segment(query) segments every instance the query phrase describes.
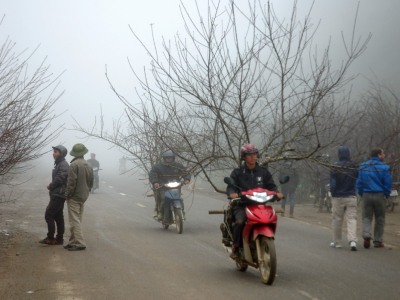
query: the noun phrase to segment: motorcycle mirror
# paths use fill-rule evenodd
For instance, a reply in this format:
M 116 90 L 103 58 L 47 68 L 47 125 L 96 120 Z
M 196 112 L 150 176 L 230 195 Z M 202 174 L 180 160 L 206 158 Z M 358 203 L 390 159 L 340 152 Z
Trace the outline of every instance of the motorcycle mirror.
M 290 178 L 287 174 L 286 176 L 280 176 L 279 180 L 280 184 L 285 184 L 285 183 L 289 182 Z
M 230 177 L 225 177 L 224 180 L 225 183 L 229 185 L 235 185 L 233 179 Z

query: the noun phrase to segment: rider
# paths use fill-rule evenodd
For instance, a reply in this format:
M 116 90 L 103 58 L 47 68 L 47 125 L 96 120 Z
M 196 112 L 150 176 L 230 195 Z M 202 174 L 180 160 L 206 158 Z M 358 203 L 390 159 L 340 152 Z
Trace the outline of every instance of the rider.
M 236 185 L 228 185 L 227 190 L 227 194 L 231 199 L 239 197 L 240 191 L 247 190 L 258 187 L 277 192 L 278 190 L 270 172 L 269 172 L 267 168 L 260 166 L 257 162 L 259 155 L 258 149 L 252 144 L 245 144 L 240 150 L 240 159 L 244 161 L 241 167 L 233 170 L 230 176 L 235 184 Z M 234 222 L 233 227 L 233 241 L 231 257 L 236 259 L 242 240 L 242 231 L 245 225 L 246 217 L 245 207 L 238 203 L 233 209 Z M 279 200 L 283 198 L 282 194 L 278 192 L 277 196 Z
M 99 189 L 99 178 L 98 171 L 100 169 L 100 165 L 98 160 L 96 160 L 96 155 L 95 153 L 91 153 L 91 158 L 86 161 L 92 166 L 92 167 L 94 171 L 93 173 L 94 177 L 94 189 Z M 97 170 L 95 170 L 96 168 Z
M 158 218 L 158 220 L 162 220 L 164 211 L 163 212 L 164 200 L 164 191 L 160 191 L 160 187 L 164 184 L 172 180 L 176 180 L 182 177 L 184 181 L 184 184 L 189 184 L 191 177 L 188 173 L 183 165 L 175 161 L 175 155 L 172 150 L 168 149 L 162 153 L 162 162 L 156 165 L 154 165 L 149 174 L 149 180 L 152 186 L 154 191 L 155 201 L 154 218 Z M 183 214 L 185 217 L 184 211 L 183 202 L 182 200 Z M 160 207 L 160 210 L 157 209 Z

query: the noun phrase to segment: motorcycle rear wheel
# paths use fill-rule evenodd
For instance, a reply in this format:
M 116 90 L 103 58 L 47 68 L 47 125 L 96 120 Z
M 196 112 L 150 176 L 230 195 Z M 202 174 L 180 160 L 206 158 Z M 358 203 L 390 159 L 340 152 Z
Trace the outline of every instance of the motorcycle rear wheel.
M 274 243 L 274 239 L 268 237 L 262 236 L 260 238 L 260 242 L 261 252 L 263 257 L 259 258 L 259 262 L 260 278 L 263 283 L 271 286 L 274 281 L 276 273 L 277 265 L 276 252 Z
M 163 223 L 163 228 L 166 230 L 168 230 L 169 226 L 170 225 L 164 224 Z
M 182 209 L 180 208 L 174 208 L 175 221 L 176 229 L 176 230 L 178 234 L 182 234 L 183 230 L 183 218 Z

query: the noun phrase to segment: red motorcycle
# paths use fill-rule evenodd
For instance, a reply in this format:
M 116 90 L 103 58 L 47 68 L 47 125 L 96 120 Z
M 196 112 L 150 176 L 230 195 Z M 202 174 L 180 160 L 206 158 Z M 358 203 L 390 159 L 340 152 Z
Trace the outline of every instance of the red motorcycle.
M 278 199 L 275 192 L 260 188 L 255 188 L 247 191 L 242 191 L 239 198 L 231 199 L 228 209 L 224 210 L 209 211 L 209 214 L 224 214 L 224 221 L 220 226 L 223 237 L 222 242 L 228 253 L 230 253 L 232 248 L 232 226 L 233 220 L 232 207 L 239 204 L 244 205 L 247 217 L 247 221 L 243 230 L 243 248 L 239 250 L 239 254 L 235 260 L 237 269 L 242 272 L 246 271 L 249 266 L 259 269 L 261 281 L 266 284 L 271 285 L 275 278 L 277 266 L 277 260 L 274 239 L 277 223 L 277 215 L 270 203 Z M 224 181 L 231 184 L 231 180 L 228 176 Z

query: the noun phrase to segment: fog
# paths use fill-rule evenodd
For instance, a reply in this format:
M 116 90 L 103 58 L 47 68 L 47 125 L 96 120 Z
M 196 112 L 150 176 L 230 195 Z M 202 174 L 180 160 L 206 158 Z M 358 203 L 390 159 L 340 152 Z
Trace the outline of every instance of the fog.
M 64 125 L 65 129 L 53 144 L 64 144 L 70 150 L 73 144 L 80 142 L 84 143 L 90 151 L 96 153 L 104 171 L 113 174 L 118 174 L 118 160 L 124 153 L 99 140 L 84 139 L 82 134 L 72 130 L 75 118 L 83 127 L 91 128 L 97 118 L 98 123 L 101 107 L 105 117 L 105 130 L 112 130 L 112 121 L 123 114 L 123 108 L 110 88 L 105 76 L 106 65 L 111 78 L 120 93 L 134 102 L 135 98 L 134 89 L 137 85 L 127 63 L 127 56 L 138 70 L 149 64 L 149 59 L 130 31 L 128 25 L 141 37 L 146 44 L 151 44 L 151 25 L 157 38 L 172 39 L 174 34 L 184 31 L 179 9 L 179 1 L 175 0 L 130 1 L 126 0 L 102 1 L 93 0 L 81 1 L 20 0 L 6 1 L 2 0 L 0 12 L 6 16 L 0 28 L 2 42 L 8 36 L 17 43 L 16 49 L 21 51 L 25 49 L 33 50 L 40 45 L 31 62 L 33 67 L 46 57 L 52 72 L 56 75 L 65 71 L 61 78 L 60 90 L 66 91 L 55 107 L 55 113 L 63 113 L 53 124 L 54 128 Z M 377 80 L 391 87 L 397 88 L 400 84 L 400 72 L 398 55 L 400 39 L 398 13 L 400 9 L 400 0 L 375 1 L 371 0 L 362 0 L 360 4 L 357 26 L 357 34 L 365 37 L 372 32 L 372 37 L 367 50 L 355 63 L 351 69 L 353 74 L 360 74 L 354 82 L 354 96 L 358 97 L 368 85 L 368 80 Z M 315 24 L 321 23 L 314 43 L 322 50 L 331 39 L 333 60 L 339 62 L 345 53 L 342 46 L 341 35 L 342 30 L 350 38 L 358 0 L 342 0 L 330 1 L 316 0 L 311 17 Z M 292 1 L 284 0 L 272 1 L 278 15 L 288 17 L 292 7 Z M 311 0 L 298 1 L 300 21 L 312 3 Z M 36 163 L 48 168 L 52 166 L 51 152 Z M 192 1 L 184 1 L 189 9 L 196 9 Z M 43 145 L 50 150 L 52 145 Z

